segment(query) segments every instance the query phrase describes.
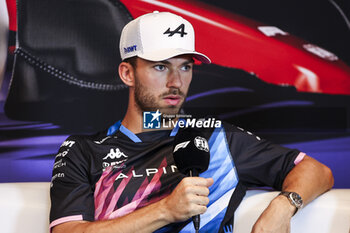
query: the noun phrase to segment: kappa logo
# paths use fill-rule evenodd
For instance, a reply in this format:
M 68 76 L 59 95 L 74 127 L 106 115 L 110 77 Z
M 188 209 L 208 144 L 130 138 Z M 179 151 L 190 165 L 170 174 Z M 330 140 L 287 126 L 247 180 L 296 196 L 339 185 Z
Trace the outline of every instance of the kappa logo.
M 113 160 L 117 159 L 120 161 L 112 161 L 104 162 L 102 163 L 102 167 L 103 171 L 105 171 L 107 167 L 113 166 L 111 167 L 115 168 L 119 168 L 124 167 L 126 166 L 122 164 L 126 161 L 127 161 L 128 156 L 127 156 L 122 152 L 121 152 L 119 148 L 115 148 L 117 149 L 110 149 L 110 152 L 102 159 L 104 160 L 109 159 Z
M 117 148 L 114 150 L 112 149 L 114 148 L 110 149 L 110 152 L 102 159 L 105 160 L 109 158 L 110 159 L 119 159 L 123 157 L 126 158 L 128 158 L 128 156 L 127 156 L 122 152 L 121 152 L 119 148 Z
M 177 33 L 181 35 L 181 37 L 185 37 L 183 36 L 188 34 L 185 31 L 185 26 L 186 25 L 182 24 L 175 29 L 176 30 L 171 31 L 169 26 L 168 30 L 162 34 L 169 34 L 168 37 L 171 37 Z

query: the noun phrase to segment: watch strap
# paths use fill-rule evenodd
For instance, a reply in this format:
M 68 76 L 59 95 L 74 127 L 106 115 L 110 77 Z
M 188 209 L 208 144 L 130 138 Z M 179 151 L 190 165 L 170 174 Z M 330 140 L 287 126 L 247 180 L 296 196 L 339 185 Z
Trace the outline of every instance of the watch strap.
M 299 197 L 301 202 L 302 202 L 300 195 L 294 192 L 282 191 L 278 194 L 286 197 L 287 197 L 288 201 L 289 199 L 290 204 L 294 206 L 295 208 L 295 212 L 293 213 L 293 217 L 302 206 L 302 203 L 301 205 L 297 205 L 294 200 L 291 199 L 291 194 L 295 193 Z

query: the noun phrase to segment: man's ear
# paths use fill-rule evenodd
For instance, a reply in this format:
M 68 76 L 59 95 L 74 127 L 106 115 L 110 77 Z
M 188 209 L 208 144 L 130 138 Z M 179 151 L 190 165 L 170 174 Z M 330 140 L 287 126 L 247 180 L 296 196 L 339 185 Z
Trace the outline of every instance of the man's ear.
M 135 71 L 133 67 L 130 63 L 126 62 L 121 62 L 119 65 L 118 72 L 119 70 L 119 76 L 120 78 L 124 83 L 125 84 L 130 87 L 134 86 L 135 81 L 135 77 L 134 73 Z

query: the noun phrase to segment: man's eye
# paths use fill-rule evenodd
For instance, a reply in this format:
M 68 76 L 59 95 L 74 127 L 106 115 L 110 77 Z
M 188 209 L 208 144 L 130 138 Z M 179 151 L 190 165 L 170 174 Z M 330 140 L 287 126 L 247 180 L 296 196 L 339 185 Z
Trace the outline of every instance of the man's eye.
M 185 65 L 180 68 L 184 71 L 188 71 L 192 69 L 192 65 Z
M 154 68 L 159 71 L 164 71 L 166 69 L 165 65 L 155 65 Z

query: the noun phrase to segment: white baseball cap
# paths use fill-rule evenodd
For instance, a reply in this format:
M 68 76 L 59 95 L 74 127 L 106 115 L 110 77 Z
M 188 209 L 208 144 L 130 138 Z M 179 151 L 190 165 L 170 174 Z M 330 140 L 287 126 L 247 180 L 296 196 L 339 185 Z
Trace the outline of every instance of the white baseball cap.
M 151 61 L 161 61 L 180 55 L 189 54 L 193 54 L 194 58 L 204 63 L 209 63 L 211 62 L 209 58 L 203 54 L 195 51 L 195 41 L 194 30 L 191 24 L 183 18 L 177 15 L 167 12 L 160 12 L 156 11 L 154 12 L 143 15 L 131 21 L 123 28 L 120 41 L 120 52 L 122 60 L 136 56 Z

